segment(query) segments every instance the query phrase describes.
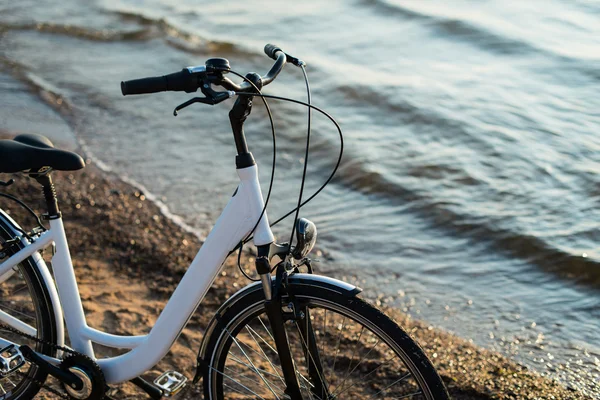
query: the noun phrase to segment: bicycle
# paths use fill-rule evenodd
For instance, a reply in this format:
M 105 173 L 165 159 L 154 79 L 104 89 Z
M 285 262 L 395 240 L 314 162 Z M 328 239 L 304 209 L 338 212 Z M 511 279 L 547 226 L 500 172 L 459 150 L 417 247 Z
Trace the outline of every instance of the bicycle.
M 48 139 L 39 135 L 20 135 L 11 140 L 0 140 L 0 173 L 24 172 L 42 185 L 47 211 L 43 216 L 49 228 L 36 216 L 39 226 L 28 232 L 0 209 L 0 349 L 0 399 L 31 399 L 42 388 L 49 389 L 45 382 L 49 374 L 61 381 L 67 395 L 55 391 L 59 396 L 79 399 L 101 399 L 106 397 L 108 385 L 131 381 L 155 399 L 174 396 L 187 384 L 187 378 L 176 371 L 167 371 L 151 383 L 140 377 L 164 357 L 208 291 L 226 257 L 252 238 L 256 249 L 255 267 L 260 279 L 235 293 L 219 309 L 208 326 L 197 357 L 195 383 L 202 379 L 205 399 L 275 398 L 280 399 L 404 398 L 447 399 L 448 394 L 442 381 L 423 351 L 400 326 L 372 305 L 359 297 L 360 288 L 335 279 L 314 274 L 309 254 L 316 242 L 316 226 L 308 220 L 298 218 L 302 195 L 299 199 L 292 236 L 296 234 L 296 244 L 275 242 L 266 213 L 266 203 L 260 189 L 256 163 L 247 145 L 242 125 L 252 109 L 252 98 L 279 98 L 262 94 L 260 89 L 273 81 L 288 62 L 300 67 L 306 75 L 303 62 L 272 45 L 267 45 L 264 52 L 276 62 L 265 76 L 252 73 L 243 76 L 231 70 L 227 59 L 211 58 L 202 66 L 190 67 L 169 75 L 121 82 L 122 95 L 175 91 L 196 92 L 199 88 L 205 96 L 192 99 L 177 107 L 174 113 L 194 103 L 216 104 L 237 95 L 230 117 L 237 152 L 236 167 L 240 183 L 148 335 L 126 337 L 103 332 L 87 325 L 79 293 L 51 174 L 53 170 L 72 171 L 84 168 L 84 160 L 75 153 L 56 149 Z M 92 343 L 130 351 L 115 357 L 96 359 Z M 52 274 L 39 253 L 52 246 Z M 237 85 L 224 75 L 230 72 L 245 79 Z M 308 103 L 298 102 L 318 111 L 310 102 L 310 89 Z M 65 341 L 66 331 L 71 339 L 68 347 Z M 226 91 L 214 91 L 215 86 L 221 86 Z

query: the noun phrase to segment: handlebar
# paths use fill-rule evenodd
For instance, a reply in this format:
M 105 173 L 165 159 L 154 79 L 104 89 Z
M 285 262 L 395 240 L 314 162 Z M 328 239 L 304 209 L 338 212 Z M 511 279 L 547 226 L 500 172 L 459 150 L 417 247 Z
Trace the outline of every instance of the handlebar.
M 121 91 L 124 96 L 131 95 L 155 93 L 165 91 L 184 91 L 188 93 L 194 92 L 207 83 L 221 86 L 226 89 L 238 92 L 254 91 L 253 86 L 245 80 L 238 85 L 223 75 L 229 72 L 229 64 L 226 59 L 209 59 L 204 66 L 189 67 L 175 73 L 158 77 L 150 77 L 121 82 Z M 296 63 L 301 61 L 284 53 L 279 47 L 268 43 L 264 49 L 266 55 L 276 61 L 265 76 L 259 78 L 261 82 L 255 82 L 259 89 L 271 83 L 278 75 L 288 61 Z

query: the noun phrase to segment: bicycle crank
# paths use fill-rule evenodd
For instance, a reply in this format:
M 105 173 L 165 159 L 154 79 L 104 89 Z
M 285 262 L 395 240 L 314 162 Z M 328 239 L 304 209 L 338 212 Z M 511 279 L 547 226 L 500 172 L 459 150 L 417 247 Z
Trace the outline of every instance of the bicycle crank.
M 70 397 L 79 400 L 97 400 L 104 399 L 108 388 L 104 375 L 101 369 L 95 361 L 89 357 L 82 354 L 73 354 L 63 359 L 60 367 L 63 371 L 67 371 L 74 375 L 81 380 L 82 384 L 80 388 L 71 386 L 63 382 L 65 389 Z
M 28 346 L 24 345 L 19 348 L 25 359 L 61 381 L 69 397 L 70 398 L 80 400 L 99 400 L 104 399 L 107 389 L 107 385 L 102 371 L 96 362 L 87 356 L 79 353 L 72 353 L 64 359 L 59 366 L 53 365 L 40 356 Z

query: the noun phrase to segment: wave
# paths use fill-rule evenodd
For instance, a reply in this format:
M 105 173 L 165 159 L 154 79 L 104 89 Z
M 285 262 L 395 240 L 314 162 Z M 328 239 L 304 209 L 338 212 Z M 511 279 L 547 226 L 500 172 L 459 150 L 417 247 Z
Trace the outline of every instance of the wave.
M 79 39 L 101 42 L 145 42 L 156 39 L 162 39 L 169 46 L 182 51 L 193 54 L 204 54 L 211 52 L 222 54 L 237 54 L 245 56 L 254 56 L 258 54 L 249 52 L 230 42 L 206 39 L 196 34 L 184 31 L 171 24 L 164 19 L 155 19 L 139 14 L 115 10 L 114 14 L 124 21 L 133 21 L 142 27 L 133 30 L 93 29 L 75 25 L 45 22 L 14 24 L 0 22 L 0 34 L 11 31 L 33 31 L 52 34 L 62 35 Z
M 30 72 L 26 66 L 14 60 L 0 56 L 0 66 L 4 67 L 15 78 L 27 86 L 29 90 L 37 95 L 42 101 L 48 105 L 62 116 L 69 120 L 73 112 L 73 107 L 59 90 L 48 83 L 41 78 Z
M 95 30 L 74 25 L 43 22 L 41 23 L 10 24 L 0 23 L 0 31 L 35 31 L 45 33 L 57 34 L 94 41 L 110 42 L 121 41 L 143 41 L 151 39 L 156 36 L 148 29 L 141 29 L 130 31 L 100 30 Z
M 372 9 L 381 14 L 387 16 L 399 16 L 406 19 L 426 22 L 428 27 L 445 36 L 449 36 L 455 39 L 464 41 L 477 46 L 487 51 L 509 55 L 520 54 L 545 51 L 525 42 L 498 35 L 462 20 L 429 15 L 395 4 L 391 4 L 384 0 L 364 0 Z
M 376 118 L 378 125 L 385 121 L 388 125 L 396 127 L 399 123 L 416 127 L 426 131 L 430 129 L 436 132 L 444 132 L 448 135 L 457 138 L 466 137 L 477 142 L 478 138 L 469 134 L 465 124 L 455 119 L 449 118 L 431 108 L 421 107 L 398 95 L 396 87 L 376 87 L 358 84 L 352 85 L 340 85 L 334 88 L 342 94 L 341 98 L 355 102 L 359 108 L 369 107 L 369 114 L 372 118 Z
M 526 54 L 543 55 L 561 61 L 570 61 L 575 59 L 549 51 L 522 40 L 506 37 L 466 21 L 454 18 L 430 15 L 396 4 L 392 4 L 385 0 L 361 0 L 365 5 L 377 13 L 384 16 L 400 17 L 409 20 L 418 20 L 423 22 L 427 27 L 440 34 L 441 37 L 449 37 L 453 40 L 462 41 L 488 52 L 503 55 L 519 55 Z M 584 71 L 594 76 L 594 69 L 597 70 L 597 66 L 585 67 Z M 578 62 L 583 61 L 576 58 Z
M 210 52 L 228 53 L 232 53 L 244 55 L 248 53 L 234 43 L 223 41 L 210 40 L 193 33 L 188 32 L 177 27 L 163 18 L 156 19 L 137 13 L 125 11 L 113 11 L 114 14 L 123 21 L 132 21 L 152 31 L 158 32 L 160 37 L 166 39 L 168 44 L 178 49 L 194 54 Z
M 392 203 L 410 204 L 409 210 L 434 223 L 436 229 L 442 229 L 474 240 L 478 243 L 487 243 L 495 252 L 502 253 L 521 259 L 561 278 L 600 288 L 600 261 L 556 246 L 540 237 L 504 228 L 506 224 L 492 218 L 478 218 L 460 213 L 454 204 L 439 201 L 424 192 L 406 187 L 382 173 L 370 170 L 367 165 L 347 153 L 351 161 L 345 162 L 338 172 L 336 183 L 367 195 L 375 195 Z M 435 175 L 439 177 L 452 176 L 467 184 L 478 184 L 477 180 L 464 172 L 444 165 L 418 167 L 407 173 L 412 176 Z

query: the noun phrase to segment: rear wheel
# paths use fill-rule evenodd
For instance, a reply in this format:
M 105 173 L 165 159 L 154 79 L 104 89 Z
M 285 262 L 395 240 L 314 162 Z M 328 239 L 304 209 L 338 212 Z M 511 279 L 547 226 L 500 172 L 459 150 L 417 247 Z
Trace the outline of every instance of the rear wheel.
M 48 343 L 56 343 L 56 329 L 53 310 L 48 292 L 44 285 L 42 277 L 38 271 L 34 260 L 30 257 L 0 278 L 0 323 L 5 324 L 7 319 L 11 317 L 15 318 L 35 329 L 33 335 Z M 6 377 L 0 377 L 0 400 L 32 399 L 36 395 L 48 375 L 34 365 L 27 362 L 22 368 Z M 27 345 L 38 352 L 46 355 L 55 356 L 55 350 L 49 344 L 42 344 L 0 327 L 0 347 L 4 347 L 7 341 L 20 345 Z M 5 241 L 14 238 L 9 223 L 0 217 L 0 242 L 4 243 Z M 20 243 L 16 249 L 23 248 Z
M 448 394 L 438 374 L 419 346 L 393 321 L 374 307 L 361 299 L 344 295 L 323 287 L 299 285 L 292 288 L 297 303 L 306 318 L 285 323 L 287 337 L 294 360 L 295 370 L 303 399 L 448 399 Z M 286 386 L 269 321 L 265 313 L 263 291 L 258 287 L 224 310 L 215 320 L 205 353 L 205 397 L 212 400 L 235 399 L 284 399 Z M 283 295 L 283 304 L 288 304 L 289 296 Z M 307 325 L 314 335 L 306 334 Z

